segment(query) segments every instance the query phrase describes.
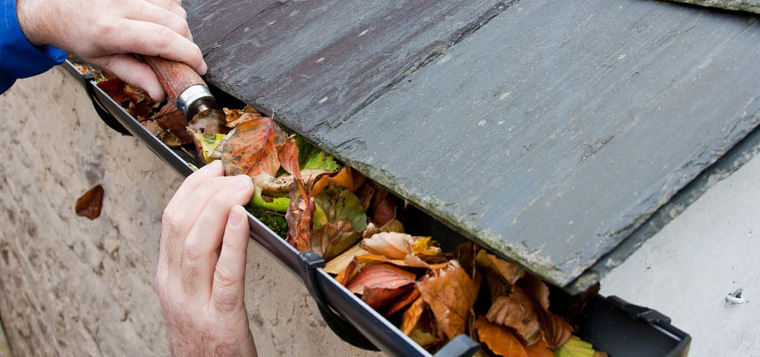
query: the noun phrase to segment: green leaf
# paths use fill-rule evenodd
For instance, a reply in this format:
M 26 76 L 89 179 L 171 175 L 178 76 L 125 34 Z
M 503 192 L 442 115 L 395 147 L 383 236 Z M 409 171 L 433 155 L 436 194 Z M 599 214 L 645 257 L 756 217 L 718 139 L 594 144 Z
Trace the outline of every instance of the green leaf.
M 304 141 L 300 136 L 296 138 L 299 150 L 299 160 L 302 170 L 309 169 L 322 169 L 330 171 L 334 171 L 341 167 L 335 161 L 333 157 L 328 155 L 322 150 Z
M 262 196 L 262 190 L 260 187 L 256 186 L 250 202 L 253 207 L 262 208 L 269 211 L 285 213 L 287 211 L 290 200 L 288 197 L 272 198 L 271 201 L 265 200 Z
M 340 186 L 332 183 L 316 197 L 316 203 L 324 212 L 329 222 L 336 222 L 342 220 L 350 220 L 352 227 L 356 232 L 363 232 L 367 227 L 367 217 L 360 201 L 356 195 L 350 191 Z

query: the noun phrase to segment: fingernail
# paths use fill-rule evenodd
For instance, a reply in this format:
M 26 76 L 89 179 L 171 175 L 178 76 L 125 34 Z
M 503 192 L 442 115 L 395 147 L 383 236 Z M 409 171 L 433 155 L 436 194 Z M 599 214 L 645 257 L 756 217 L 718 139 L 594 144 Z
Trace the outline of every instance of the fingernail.
M 232 209 L 229 216 L 229 223 L 233 226 L 239 225 L 242 221 L 243 219 L 246 215 L 244 212 L 243 208 L 240 206 L 236 206 L 232 208 Z
M 250 177 L 245 175 L 240 175 L 238 179 L 237 177 L 238 182 L 235 183 L 234 188 L 235 189 L 241 191 L 250 189 L 251 185 L 252 185 L 252 181 Z

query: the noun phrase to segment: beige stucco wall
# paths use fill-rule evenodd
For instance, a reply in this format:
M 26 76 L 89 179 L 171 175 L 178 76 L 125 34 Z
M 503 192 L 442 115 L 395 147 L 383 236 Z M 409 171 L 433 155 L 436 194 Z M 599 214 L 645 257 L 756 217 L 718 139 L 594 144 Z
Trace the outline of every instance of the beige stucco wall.
M 17 82 L 11 90 L 0 96 L 0 158 L 0 293 L 0 313 L 15 356 L 167 356 L 168 347 L 163 320 L 153 286 L 162 209 L 181 182 L 181 177 L 134 138 L 121 136 L 101 123 L 77 80 L 57 67 L 43 75 Z M 344 343 L 325 326 L 313 301 L 299 282 L 253 243 L 249 249 L 246 298 L 252 328 L 261 356 L 373 356 L 380 355 L 355 349 Z M 104 185 L 105 197 L 101 217 L 93 221 L 74 215 L 74 203 L 80 195 L 96 184 Z

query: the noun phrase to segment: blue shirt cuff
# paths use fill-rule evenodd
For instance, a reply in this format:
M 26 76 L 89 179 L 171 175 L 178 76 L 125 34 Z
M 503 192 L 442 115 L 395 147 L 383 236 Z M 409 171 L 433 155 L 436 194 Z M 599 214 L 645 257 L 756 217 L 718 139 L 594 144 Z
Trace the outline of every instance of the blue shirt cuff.
M 0 86 L 9 85 L 16 79 L 32 76 L 43 72 L 55 65 L 62 63 L 68 57 L 66 52 L 53 46 L 35 46 L 28 41 L 21 30 L 17 17 L 16 0 L 0 0 L 0 55 Z

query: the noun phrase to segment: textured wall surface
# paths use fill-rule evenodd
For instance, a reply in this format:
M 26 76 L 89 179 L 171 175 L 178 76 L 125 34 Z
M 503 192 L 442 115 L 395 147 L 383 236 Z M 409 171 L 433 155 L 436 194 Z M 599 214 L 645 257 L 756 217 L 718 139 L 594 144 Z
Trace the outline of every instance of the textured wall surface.
M 140 144 L 136 139 L 119 135 L 100 122 L 83 90 L 73 78 L 58 68 L 46 74 L 17 82 L 11 90 L 0 96 L 2 163 L 0 167 L 0 283 L 0 314 L 15 356 L 168 356 L 168 345 L 159 303 L 153 287 L 158 248 L 161 211 L 181 182 L 181 177 Z M 325 327 L 313 301 L 299 282 L 253 243 L 249 249 L 246 299 L 253 331 L 261 356 L 373 356 L 377 354 L 351 348 Z M 105 197 L 101 216 L 93 221 L 74 215 L 74 205 L 77 197 L 96 184 L 104 185 Z

